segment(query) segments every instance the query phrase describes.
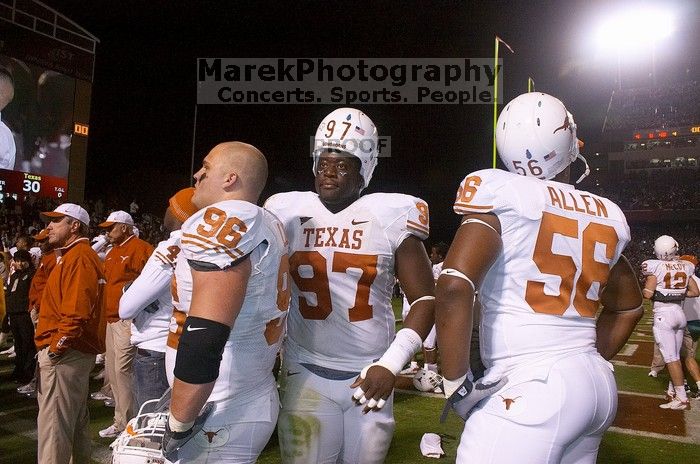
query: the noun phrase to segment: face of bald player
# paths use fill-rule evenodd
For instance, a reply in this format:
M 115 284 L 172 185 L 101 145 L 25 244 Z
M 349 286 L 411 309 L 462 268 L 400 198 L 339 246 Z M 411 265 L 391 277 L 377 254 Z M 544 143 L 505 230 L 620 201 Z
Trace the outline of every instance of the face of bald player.
M 360 172 L 360 161 L 355 157 L 342 153 L 325 151 L 321 153 L 316 168 L 315 187 L 321 201 L 332 212 L 340 211 L 358 199 L 363 182 Z
M 225 162 L 223 151 L 215 148 L 204 158 L 202 167 L 195 173 L 194 177 L 196 181 L 195 186 L 195 190 L 192 199 L 193 204 L 199 208 L 203 208 L 217 202 L 221 196 L 225 192 L 224 188 L 231 180 L 231 175 L 235 175 Z

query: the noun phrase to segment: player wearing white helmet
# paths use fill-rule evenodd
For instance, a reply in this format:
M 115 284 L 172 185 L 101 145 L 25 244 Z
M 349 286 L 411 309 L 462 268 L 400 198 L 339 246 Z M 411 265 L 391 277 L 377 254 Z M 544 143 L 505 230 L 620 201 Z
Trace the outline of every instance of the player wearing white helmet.
M 630 239 L 629 228 L 621 209 L 607 199 L 569 186 L 570 164 L 581 155 L 572 116 L 558 99 L 542 93 L 530 93 L 517 97 L 504 108 L 498 120 L 497 147 L 502 161 L 512 173 L 490 168 L 469 174 L 460 184 L 453 210 L 464 217 L 444 262 L 436 290 L 436 320 L 444 387 L 448 403 L 466 422 L 457 453 L 457 463 L 594 463 L 602 434 L 613 421 L 617 405 L 617 393 L 611 365 L 605 360 L 612 358 L 625 343 L 642 314 L 641 293 L 634 272 L 621 254 Z M 480 337 L 482 358 L 487 369 L 483 378 L 473 383 L 466 378 L 469 361 L 474 295 L 477 291 L 482 308 Z M 602 303 L 602 312 L 595 318 Z
M 694 279 L 690 278 L 694 274 L 695 266 L 689 261 L 678 259 L 678 243 L 670 236 L 662 235 L 654 242 L 654 251 L 657 259 L 647 260 L 642 263 L 642 273 L 646 278 L 643 293 L 645 297 L 653 301 L 653 335 L 668 369 L 674 392 L 670 401 L 659 406 L 664 409 L 688 410 L 690 406 L 684 386 L 684 376 L 680 356 L 684 333 L 687 323 L 682 307 L 685 297 L 697 297 L 700 293 Z
M 290 244 L 290 267 L 292 296 L 281 378 L 282 407 L 278 427 L 283 463 L 383 463 L 388 450 L 394 429 L 392 392 L 396 374 L 420 347 L 433 322 L 432 303 L 434 288 L 429 260 L 421 240 L 427 238 L 429 230 L 428 205 L 421 199 L 407 195 L 378 193 L 360 197 L 360 193 L 369 183 L 378 158 L 378 133 L 371 119 L 357 109 L 340 108 L 327 115 L 318 127 L 312 152 L 316 192 L 290 192 L 272 196 L 264 206 L 277 215 L 284 225 Z M 396 274 L 413 307 L 401 330 L 396 335 L 391 297 Z M 357 407 L 353 398 L 363 405 Z

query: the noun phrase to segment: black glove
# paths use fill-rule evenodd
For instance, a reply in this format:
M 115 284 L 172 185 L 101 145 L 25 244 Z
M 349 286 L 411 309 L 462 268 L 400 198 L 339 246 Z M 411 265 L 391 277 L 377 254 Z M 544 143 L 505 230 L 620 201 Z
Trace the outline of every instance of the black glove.
M 450 409 L 454 410 L 456 414 L 465 421 L 470 415 L 473 408 L 481 401 L 491 396 L 502 388 L 508 381 L 507 377 L 504 377 L 495 382 L 487 384 L 482 383 L 482 378 L 473 383 L 466 378 L 463 384 L 448 398 L 439 422 L 445 421 Z
M 196 419 L 193 425 L 189 430 L 181 432 L 173 432 L 169 426 L 169 421 L 166 421 L 165 431 L 162 442 L 162 452 L 164 457 L 169 461 L 178 461 L 178 452 L 182 447 L 199 433 L 203 427 L 205 421 L 214 410 L 215 406 L 215 402 L 207 402 Z

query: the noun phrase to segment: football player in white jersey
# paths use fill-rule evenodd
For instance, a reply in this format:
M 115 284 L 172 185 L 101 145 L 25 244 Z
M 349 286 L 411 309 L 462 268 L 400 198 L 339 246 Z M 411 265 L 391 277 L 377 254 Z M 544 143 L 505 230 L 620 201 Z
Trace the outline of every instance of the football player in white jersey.
M 194 188 L 187 188 L 180 191 L 170 199 L 164 218 L 163 225 L 170 233 L 168 239 L 161 241 L 147 261 L 141 273 L 124 292 L 119 302 L 119 315 L 121 319 L 132 320 L 131 329 L 131 343 L 138 348 L 134 360 L 134 394 L 138 411 L 145 401 L 160 397 L 169 386 L 166 375 L 165 360 L 166 343 L 173 306 L 170 288 L 176 262 L 180 249 L 181 226 L 197 209 L 190 203 Z
M 611 365 L 606 360 L 612 358 L 624 344 L 643 313 L 640 288 L 632 268 L 621 254 L 630 239 L 629 227 L 619 207 L 606 199 L 569 186 L 570 164 L 580 156 L 573 118 L 558 99 L 542 93 L 530 93 L 517 97 L 504 108 L 497 122 L 497 145 L 500 157 L 510 172 L 490 168 L 469 174 L 460 184 L 454 209 L 463 219 L 446 258 L 437 284 L 435 310 L 445 392 L 449 404 L 466 421 L 457 454 L 457 463 L 594 463 L 601 437 L 614 418 L 617 405 L 617 393 Z M 467 379 L 474 295 L 477 291 L 482 308 L 480 333 L 481 355 L 487 369 L 482 379 L 471 384 Z M 602 303 L 602 312 L 595 318 Z
M 659 405 L 664 409 L 684 410 L 691 408 L 684 386 L 684 377 L 680 353 L 687 321 L 681 305 L 686 297 L 696 297 L 700 294 L 696 283 L 692 277 L 696 267 L 689 261 L 678 259 L 678 244 L 671 236 L 663 235 L 655 240 L 654 249 L 657 259 L 647 260 L 642 263 L 642 272 L 646 277 L 643 296 L 653 301 L 653 333 L 656 342 L 666 363 L 673 386 L 674 394 L 669 402 Z
M 352 108 L 340 108 L 327 115 L 317 129 L 313 159 L 316 192 L 292 192 L 274 195 L 264 205 L 283 222 L 290 245 L 290 267 L 292 295 L 287 338 L 284 345 L 281 387 L 282 407 L 278 428 L 283 463 L 383 463 L 389 447 L 394 427 L 392 394 L 395 376 L 419 349 L 433 322 L 433 299 L 434 288 L 428 256 L 422 243 L 429 233 L 428 205 L 420 199 L 409 195 L 380 193 L 360 196 L 360 191 L 369 184 L 378 156 L 378 137 L 375 125 L 364 113 Z M 396 333 L 391 298 L 396 275 L 413 306 L 400 331 Z
M 204 463 L 219 462 L 254 463 L 274 430 L 279 410 L 279 402 L 273 368 L 283 337 L 285 317 L 289 302 L 287 245 L 282 225 L 271 213 L 255 205 L 266 182 L 268 165 L 263 154 L 253 146 L 239 142 L 227 142 L 215 146 L 204 159 L 202 168 L 195 174 L 196 183 L 192 202 L 201 209 L 184 222 L 175 272 L 174 313 L 166 355 L 166 365 L 173 380 L 171 408 L 163 444 L 163 454 L 172 461 Z

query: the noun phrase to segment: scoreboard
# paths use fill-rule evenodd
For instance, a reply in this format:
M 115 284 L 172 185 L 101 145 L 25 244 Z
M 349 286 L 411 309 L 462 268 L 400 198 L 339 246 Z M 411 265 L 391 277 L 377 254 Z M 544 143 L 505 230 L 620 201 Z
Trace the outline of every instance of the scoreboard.
M 21 203 L 31 196 L 81 203 L 84 194 L 92 85 L 97 38 L 61 14 L 35 0 L 0 2 L 0 67 L 13 78 L 14 98 L 2 109 L 0 121 L 11 135 L 11 144 L 6 137 L 0 151 L 7 154 L 0 168 L 0 201 L 11 196 Z
M 700 125 L 694 125 L 692 126 L 686 126 L 674 128 L 653 129 L 639 130 L 633 132 L 631 137 L 635 140 L 673 139 L 672 138 L 694 135 L 700 135 Z
M 18 192 L 29 195 L 33 195 L 39 197 L 55 199 L 64 201 L 68 188 L 67 178 L 35 174 L 11 170 L 4 170 L 0 169 L 0 199 L 9 196 L 17 197 Z

